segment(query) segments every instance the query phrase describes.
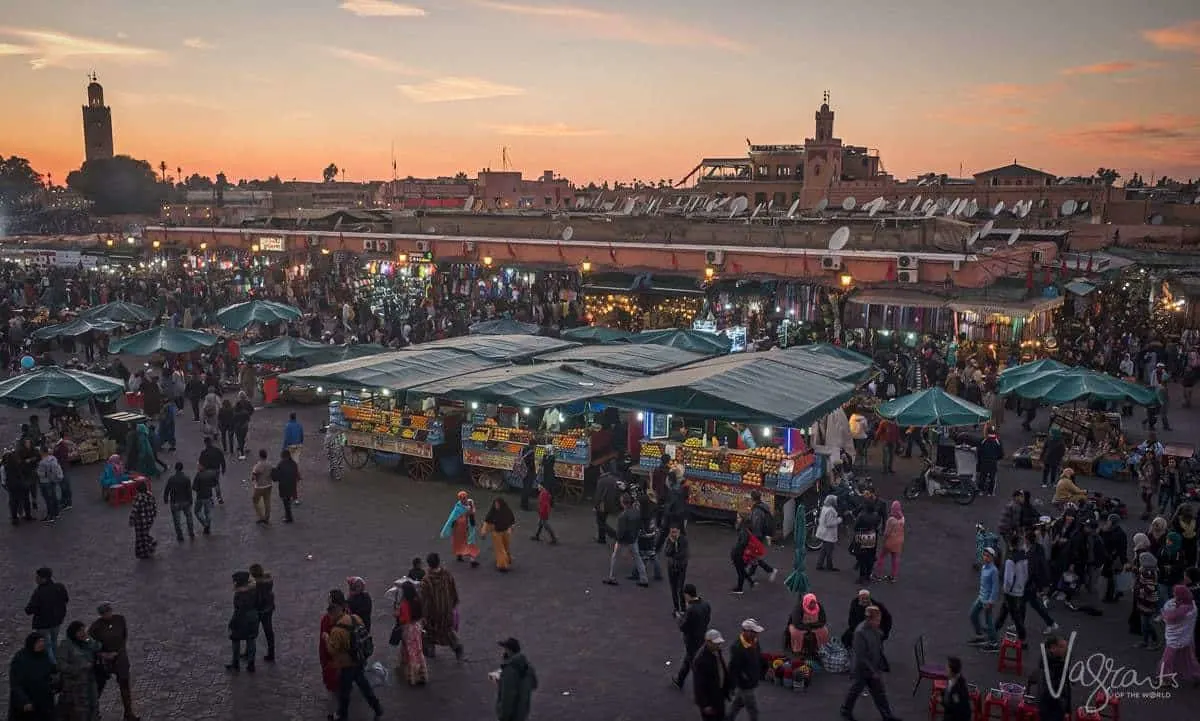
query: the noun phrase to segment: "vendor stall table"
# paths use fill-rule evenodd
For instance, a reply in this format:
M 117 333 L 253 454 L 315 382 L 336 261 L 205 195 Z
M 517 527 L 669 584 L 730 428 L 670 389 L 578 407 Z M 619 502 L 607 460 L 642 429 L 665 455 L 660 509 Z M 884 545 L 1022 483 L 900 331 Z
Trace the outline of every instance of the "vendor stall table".
M 446 441 L 446 419 L 431 411 L 417 413 L 405 410 L 387 410 L 376 408 L 368 401 L 348 398 L 340 407 L 340 414 L 331 413 L 331 423 L 345 429 L 344 455 L 350 467 L 356 469 L 364 467 L 375 452 L 401 456 L 401 465 L 406 474 L 415 481 L 429 480 L 435 473 L 435 450 Z
M 523 476 L 525 470 L 520 467 L 522 451 L 534 437 L 532 431 L 501 426 L 491 422 L 474 425 L 469 434 L 462 438 L 462 461 L 468 468 L 473 483 L 478 487 L 490 490 L 500 490 L 506 486 L 506 477 L 510 475 Z

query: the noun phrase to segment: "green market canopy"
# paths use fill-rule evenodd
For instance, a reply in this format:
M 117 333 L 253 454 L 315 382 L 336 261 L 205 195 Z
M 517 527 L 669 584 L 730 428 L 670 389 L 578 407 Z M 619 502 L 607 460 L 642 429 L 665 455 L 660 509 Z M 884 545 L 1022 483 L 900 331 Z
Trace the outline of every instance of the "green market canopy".
M 494 367 L 500 363 L 473 354 L 447 349 L 423 349 L 410 351 L 397 351 L 319 365 L 282 374 L 280 378 L 285 382 L 309 386 L 319 386 L 349 390 L 375 391 L 385 389 L 391 392 L 400 393 L 418 385 Z
M 840 381 L 858 384 L 865 382 L 871 375 L 875 364 L 865 356 L 846 350 L 847 355 L 823 352 L 815 346 L 810 345 L 768 351 L 762 354 L 773 360 L 791 365 L 795 367 Z
M 998 374 L 998 392 L 1002 395 L 1008 395 L 1013 387 L 1037 375 L 1051 372 L 1055 372 L 1069 369 L 1071 367 L 1057 361 L 1047 358 L 1013 366 L 1005 369 Z
M 588 344 L 600 344 L 600 345 L 629 343 L 633 334 L 624 330 L 601 326 L 588 325 L 568 329 L 560 332 L 560 338 Z
M 947 393 L 939 388 L 932 388 L 882 403 L 876 411 L 881 417 L 893 420 L 900 426 L 929 426 L 940 427 L 974 425 L 991 418 L 991 411 Z
M 515 407 L 538 408 L 566 405 L 591 399 L 639 376 L 634 373 L 598 367 L 583 363 L 568 363 L 564 362 L 523 366 L 505 366 L 447 378 L 408 389 L 410 396 L 431 396 L 463 401 L 480 401 L 486 403 L 499 403 Z
M 31 334 L 32 338 L 39 340 L 48 340 L 63 337 L 77 337 L 90 332 L 107 333 L 123 327 L 123 323 L 103 318 L 88 318 L 81 316 L 68 322 L 45 327 L 37 329 Z
M 631 381 L 597 397 L 598 401 L 627 409 L 643 409 L 734 422 L 795 427 L 804 427 L 839 407 L 854 394 L 855 386 L 773 360 L 768 353 L 750 353 L 704 361 L 656 376 Z
M 586 362 L 596 366 L 648 374 L 660 373 L 688 365 L 705 359 L 706 355 L 659 345 L 636 345 L 625 343 L 619 343 L 612 345 L 591 345 L 540 355 L 534 360 L 538 362 Z
M 1153 389 L 1125 381 L 1109 375 L 1078 367 L 1031 375 L 1012 386 L 1007 391 L 1023 398 L 1042 401 L 1052 405 L 1059 405 L 1086 398 L 1092 398 L 1107 401 L 1126 401 L 1142 405 L 1154 405 L 1159 401 Z
M 43 366 L 0 382 L 0 403 L 16 407 L 27 407 L 64 406 L 87 401 L 94 398 L 103 402 L 113 401 L 124 392 L 122 380 L 77 370 L 70 370 L 55 366 Z
M 730 352 L 733 343 L 727 336 L 693 330 L 675 329 L 643 331 L 630 337 L 629 342 L 636 344 L 656 344 L 710 356 L 726 354 Z
M 332 345 L 290 336 L 282 336 L 271 340 L 243 347 L 240 355 L 247 360 L 254 362 L 272 362 L 292 360 L 302 360 L 312 363 L 326 363 L 375 355 L 389 350 L 383 346 L 376 344 L 354 344 Z
M 393 350 L 385 346 L 373 343 L 348 343 L 339 345 L 324 345 L 323 350 L 306 359 L 310 363 L 329 363 L 367 357 L 389 352 Z
M 109 348 L 110 353 L 124 353 L 143 356 L 161 352 L 177 354 L 214 346 L 219 340 L 217 336 L 199 331 L 163 326 L 157 326 L 123 338 L 110 341 Z
M 148 323 L 154 321 L 157 314 L 152 310 L 136 304 L 120 301 L 115 301 L 81 311 L 80 317 L 88 319 L 104 319 L 129 324 Z
M 536 324 L 522 322 L 507 318 L 477 322 L 469 326 L 468 331 L 470 335 L 536 335 L 540 329 Z
M 217 311 L 216 316 L 217 321 L 225 328 L 232 330 L 241 330 L 255 323 L 261 323 L 265 324 L 298 320 L 302 315 L 302 311 L 298 308 L 278 302 L 263 300 L 253 300 L 228 306 Z
M 870 366 L 874 366 L 874 360 L 868 356 L 845 348 L 828 343 L 819 343 L 789 348 L 788 350 L 802 351 L 821 356 L 840 359 Z
M 431 341 L 406 347 L 402 352 L 416 352 L 431 349 L 444 349 L 468 353 L 496 363 L 518 363 L 527 361 L 541 354 L 563 350 L 581 345 L 575 342 L 542 336 L 526 335 L 497 335 L 477 336 L 463 336 Z

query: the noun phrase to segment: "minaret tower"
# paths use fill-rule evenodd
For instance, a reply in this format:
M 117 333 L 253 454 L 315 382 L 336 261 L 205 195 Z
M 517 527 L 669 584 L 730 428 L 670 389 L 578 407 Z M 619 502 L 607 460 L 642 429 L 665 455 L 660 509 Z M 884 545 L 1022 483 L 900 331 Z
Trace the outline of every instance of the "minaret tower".
M 86 161 L 113 158 L 114 152 L 111 109 L 104 104 L 103 88 L 97 81 L 97 76 L 93 72 L 89 77 L 90 82 L 87 87 L 88 103 L 82 109 Z

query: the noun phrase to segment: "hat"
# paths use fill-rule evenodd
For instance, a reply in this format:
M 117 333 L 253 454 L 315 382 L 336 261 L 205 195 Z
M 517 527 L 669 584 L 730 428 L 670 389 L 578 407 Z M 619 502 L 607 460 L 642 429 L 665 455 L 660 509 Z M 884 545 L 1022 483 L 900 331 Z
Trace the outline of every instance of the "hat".
M 97 615 L 103 615 L 109 613 L 113 611 L 113 607 L 111 603 L 106 602 L 100 604 L 97 608 Z
M 459 491 L 456 496 L 458 500 L 466 500 L 468 497 L 468 493 L 465 491 Z
M 809 593 L 802 597 L 802 607 L 805 614 L 814 615 L 818 614 L 820 610 L 819 602 L 815 594 Z
M 991 547 L 986 547 L 982 550 L 984 554 L 991 555 L 993 558 L 997 555 L 995 549 Z
M 741 627 L 743 631 L 751 631 L 757 633 L 763 632 L 764 628 L 755 620 L 757 619 L 749 618 L 742 621 Z
M 705 634 L 704 638 L 706 642 L 717 644 L 724 644 L 725 640 L 719 630 L 715 629 L 709 629 Z
M 695 585 L 690 583 L 683 586 L 682 590 L 682 594 L 688 596 L 697 597 L 699 596 L 698 591 Z
M 519 641 L 514 638 L 510 637 L 502 641 L 498 641 L 498 645 L 512 653 L 516 654 L 521 652 L 521 646 Z

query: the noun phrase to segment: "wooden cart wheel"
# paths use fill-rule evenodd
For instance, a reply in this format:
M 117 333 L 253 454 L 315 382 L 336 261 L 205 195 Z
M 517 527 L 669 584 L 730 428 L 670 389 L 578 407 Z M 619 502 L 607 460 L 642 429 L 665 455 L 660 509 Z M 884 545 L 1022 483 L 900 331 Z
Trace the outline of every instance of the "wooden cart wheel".
M 428 480 L 433 476 L 434 470 L 434 463 L 432 459 L 416 457 L 406 457 L 404 461 L 404 466 L 406 474 L 413 480 L 418 481 L 424 481 Z
M 358 447 L 346 446 L 344 449 L 343 454 L 348 466 L 353 469 L 361 469 L 365 467 L 369 461 L 371 452 L 366 449 Z
M 469 473 L 471 479 L 474 486 L 483 489 L 489 489 L 489 482 L 488 477 L 491 472 L 487 469 L 479 467 L 471 467 Z

